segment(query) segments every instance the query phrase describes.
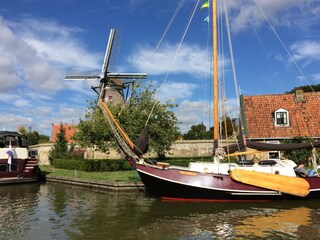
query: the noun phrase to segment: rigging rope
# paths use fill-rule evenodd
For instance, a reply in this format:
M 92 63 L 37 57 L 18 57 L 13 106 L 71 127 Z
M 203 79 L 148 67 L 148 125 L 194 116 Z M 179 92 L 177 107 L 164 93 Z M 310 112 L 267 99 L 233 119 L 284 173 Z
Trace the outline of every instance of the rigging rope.
M 175 19 L 179 12 L 182 7 L 183 4 L 185 0 L 181 0 L 178 5 L 168 24 L 158 43 L 157 44 L 156 48 L 155 48 L 150 57 L 150 59 L 152 59 L 156 53 L 167 33 Z M 132 90 L 129 95 L 127 99 L 126 104 L 128 103 L 128 102 L 131 98 L 133 94 L 140 83 L 141 79 L 139 78 L 137 82 L 133 85 Z M 119 114 L 121 114 L 123 110 L 123 108 L 122 108 Z M 141 72 L 145 72 L 144 70 Z
M 196 3 L 192 13 L 190 17 L 184 32 L 182 37 L 180 41 L 177 49 L 175 53 L 170 62 L 169 68 L 164 79 L 162 85 L 161 83 L 160 88 L 162 88 L 166 82 L 170 73 L 174 62 L 179 52 L 185 37 L 187 32 L 189 28 L 195 13 L 197 9 L 200 2 L 200 0 L 198 0 Z M 153 105 L 149 115 L 145 124 L 146 127 L 150 119 L 155 107 L 157 103 L 157 101 L 155 101 Z M 158 90 L 158 94 L 159 96 L 159 92 Z
M 278 34 L 273 26 L 270 22 L 269 20 L 262 9 L 261 8 L 257 1 L 258 0 L 254 0 L 259 10 L 269 25 L 271 29 L 274 33 L 284 49 L 288 55 L 291 60 L 294 64 L 298 70 L 302 77 L 307 83 L 313 92 L 315 92 L 315 91 L 306 77 L 299 66 L 296 62 L 291 54 Z
M 302 77 L 306 82 L 309 86 L 313 93 L 315 93 L 315 91 L 311 84 L 306 77 L 290 52 L 280 37 L 271 23 L 262 9 L 257 1 L 258 0 L 254 0 L 255 3 L 257 7 L 265 19 L 268 24 L 270 28 L 273 32 L 286 52 L 290 59 L 293 63 Z M 303 123 L 308 130 L 309 132 L 310 130 L 310 128 L 308 128 L 307 123 L 306 121 L 303 121 Z M 308 131 L 309 134 L 310 136 L 311 134 L 309 133 Z M 300 108 L 299 111 L 301 111 Z
M 227 2 L 225 1 L 223 1 L 223 8 L 225 16 L 226 25 L 228 40 L 230 54 L 232 69 L 234 84 L 236 95 L 238 110 L 240 112 L 241 112 L 240 101 L 239 87 L 238 87 L 236 71 L 234 57 L 233 52 L 233 48 L 231 35 L 230 30 L 230 25 L 228 15 L 228 9 Z M 240 113 L 239 119 L 241 127 L 243 124 L 243 120 Z M 239 144 L 237 142 L 238 149 L 240 150 Z M 239 132 L 239 133 L 240 134 L 242 131 Z M 233 124 L 232 125 L 233 127 Z

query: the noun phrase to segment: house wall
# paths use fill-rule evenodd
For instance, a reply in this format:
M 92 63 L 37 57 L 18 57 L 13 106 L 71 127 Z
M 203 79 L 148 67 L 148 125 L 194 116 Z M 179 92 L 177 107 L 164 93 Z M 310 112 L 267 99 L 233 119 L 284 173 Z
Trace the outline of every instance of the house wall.
M 173 143 L 172 148 L 168 157 L 203 157 L 212 155 L 213 144 L 213 140 L 196 140 L 192 141 L 180 140 Z M 99 151 L 95 151 L 94 149 L 85 149 L 85 158 L 88 159 L 123 159 L 124 157 L 123 153 L 119 153 L 114 149 L 110 149 L 110 153 L 106 154 Z M 53 145 L 53 143 L 48 143 L 46 144 L 40 144 L 28 147 L 31 150 L 37 150 L 38 154 L 38 158 L 41 165 L 48 165 L 49 161 L 48 156 L 49 156 L 49 152 Z M 151 158 L 156 157 L 156 153 L 152 152 L 148 154 L 145 156 Z M 224 145 L 224 143 L 221 144 Z

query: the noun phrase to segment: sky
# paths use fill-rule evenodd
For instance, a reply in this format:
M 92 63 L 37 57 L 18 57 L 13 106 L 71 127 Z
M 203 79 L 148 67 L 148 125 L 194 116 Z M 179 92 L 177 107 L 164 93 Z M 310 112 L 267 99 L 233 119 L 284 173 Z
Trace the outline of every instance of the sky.
M 80 118 L 84 119 L 88 101 L 96 99 L 96 94 L 91 90 L 91 86 L 96 86 L 99 81 L 64 81 L 64 75 L 72 73 L 100 73 L 110 29 L 114 27 L 117 31 L 116 46 L 109 70 L 113 72 L 148 72 L 148 79 L 142 81 L 142 85 L 152 84 L 161 86 L 156 97 L 163 102 L 169 100 L 179 105 L 174 111 L 180 122 L 180 131 L 185 132 L 193 125 L 203 122 L 209 127 L 212 123 L 210 119 L 211 111 L 209 107 L 212 101 L 209 92 L 211 67 L 208 29 L 211 23 L 204 20 L 208 15 L 208 9 L 199 9 L 205 0 L 94 0 L 2 0 L 0 6 L 0 130 L 17 130 L 19 126 L 30 127 L 41 134 L 50 136 L 53 123 L 77 124 Z M 227 0 L 228 15 L 238 90 L 245 95 L 280 94 L 300 85 L 320 84 L 320 0 Z M 237 100 L 236 100 L 230 52 L 219 54 L 221 74 L 219 75 L 228 99 L 227 111 L 236 112 Z M 225 29 L 220 35 L 219 45 L 226 49 L 228 45 Z M 192 22 L 187 23 L 192 16 Z M 180 44 L 182 37 L 184 41 Z

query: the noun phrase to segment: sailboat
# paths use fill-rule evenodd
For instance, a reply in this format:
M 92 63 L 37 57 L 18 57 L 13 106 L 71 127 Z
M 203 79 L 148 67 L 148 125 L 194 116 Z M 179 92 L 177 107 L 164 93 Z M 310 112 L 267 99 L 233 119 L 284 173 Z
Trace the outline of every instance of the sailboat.
M 214 127 L 213 158 L 213 162 L 200 162 L 190 163 L 188 167 L 171 166 L 167 163 L 149 161 L 142 156 L 147 151 L 147 144 L 145 138 L 145 131 L 134 144 L 113 115 L 106 103 L 105 98 L 105 89 L 109 86 L 113 78 L 146 78 L 146 74 L 142 73 L 130 74 L 112 74 L 107 71 L 108 61 L 110 54 L 110 49 L 108 46 L 100 80 L 99 105 L 113 132 L 121 149 L 125 154 L 127 158 L 135 167 L 148 191 L 166 200 L 185 201 L 244 201 L 253 200 L 258 201 L 288 199 L 301 199 L 320 198 L 320 176 L 302 178 L 297 176 L 294 169 L 296 165 L 293 161 L 288 159 L 280 160 L 268 160 L 255 163 L 248 161 L 244 161 L 233 163 L 222 163 L 222 160 L 225 156 L 225 150 L 219 146 L 219 136 L 218 127 Z M 213 76 L 214 94 L 214 123 L 218 123 L 219 119 L 218 80 L 217 17 L 217 0 L 213 0 L 209 2 L 212 9 L 213 47 L 213 66 L 214 72 Z M 273 151 L 278 150 L 289 149 L 283 144 L 247 143 L 244 141 L 240 141 L 236 148 L 231 146 L 227 148 L 230 155 L 232 149 L 241 148 L 245 146 L 256 149 Z M 293 148 L 298 149 L 304 147 L 316 147 L 320 146 L 319 141 L 312 144 L 293 145 Z M 91 77 L 75 77 L 69 76 L 67 79 L 79 78 L 90 79 Z M 113 35 L 112 29 L 109 39 L 109 43 L 112 43 Z M 239 155 L 244 153 L 233 153 Z M 96 74 L 93 78 L 97 79 Z

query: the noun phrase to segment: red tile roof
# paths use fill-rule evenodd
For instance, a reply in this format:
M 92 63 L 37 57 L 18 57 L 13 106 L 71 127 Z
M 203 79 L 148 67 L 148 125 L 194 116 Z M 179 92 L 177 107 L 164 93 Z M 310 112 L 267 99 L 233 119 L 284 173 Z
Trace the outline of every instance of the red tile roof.
M 75 125 L 67 124 L 63 124 L 63 126 L 66 131 L 66 138 L 69 144 L 70 143 L 74 142 L 75 141 L 71 139 L 74 134 L 75 134 L 76 130 L 76 129 Z M 60 129 L 60 125 L 62 124 L 52 124 L 52 131 L 51 138 L 51 142 L 56 142 L 57 140 L 56 136 L 58 132 L 59 134 Z
M 288 138 L 297 137 L 297 136 L 320 137 L 320 92 L 309 92 L 307 93 L 303 93 L 303 101 L 297 99 L 295 94 L 260 95 L 258 96 L 244 96 L 243 98 L 245 118 L 245 130 L 247 134 L 246 138 L 257 139 Z M 287 110 L 289 114 L 289 118 L 290 126 L 274 126 L 274 111 L 275 111 L 281 108 Z

